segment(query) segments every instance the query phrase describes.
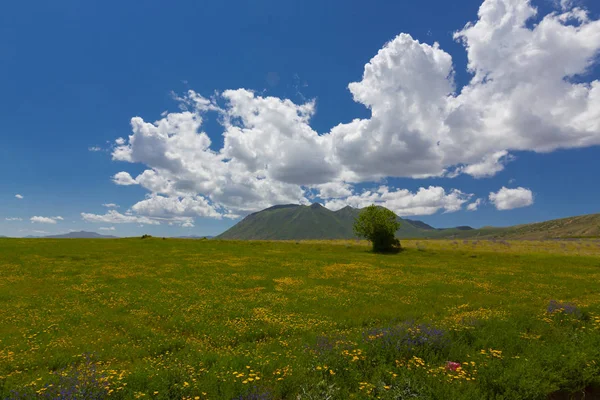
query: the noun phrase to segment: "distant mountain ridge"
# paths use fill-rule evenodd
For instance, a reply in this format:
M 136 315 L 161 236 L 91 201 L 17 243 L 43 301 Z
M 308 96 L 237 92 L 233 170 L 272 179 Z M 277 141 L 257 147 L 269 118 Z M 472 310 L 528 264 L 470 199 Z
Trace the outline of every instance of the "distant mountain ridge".
M 336 211 L 331 211 L 318 203 L 314 203 L 309 206 L 293 204 L 277 205 L 249 215 L 237 224 L 216 238 L 221 239 L 258 240 L 291 240 L 314 239 L 351 239 L 355 238 L 353 231 L 354 222 L 361 210 L 348 206 Z M 396 234 L 398 238 L 418 238 L 425 237 L 433 232 L 446 231 L 435 228 L 421 221 L 398 218 L 401 224 Z M 450 231 L 459 230 L 461 228 L 451 228 Z
M 76 238 L 99 239 L 103 239 L 118 238 L 117 236 L 107 235 L 102 235 L 95 232 L 80 231 L 78 232 L 71 232 L 63 234 L 43 236 L 28 236 L 25 238 L 48 238 L 46 239 L 54 238 L 67 239 L 71 238 L 72 239 Z

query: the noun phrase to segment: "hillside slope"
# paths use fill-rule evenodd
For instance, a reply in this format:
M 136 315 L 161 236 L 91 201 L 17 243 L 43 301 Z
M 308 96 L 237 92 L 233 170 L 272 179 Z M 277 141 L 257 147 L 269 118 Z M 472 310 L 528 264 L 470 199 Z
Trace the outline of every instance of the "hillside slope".
M 600 237 L 600 214 L 591 214 L 558 219 L 535 223 L 518 225 L 510 227 L 485 227 L 478 229 L 463 231 L 448 230 L 444 231 L 432 232 L 430 238 L 462 238 L 499 239 L 549 239 L 564 238 L 587 237 Z

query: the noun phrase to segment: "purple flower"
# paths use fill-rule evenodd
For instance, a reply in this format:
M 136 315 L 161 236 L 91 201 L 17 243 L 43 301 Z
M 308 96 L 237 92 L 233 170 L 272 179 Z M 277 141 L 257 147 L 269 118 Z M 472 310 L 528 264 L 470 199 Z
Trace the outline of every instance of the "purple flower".
M 572 303 L 563 303 L 553 300 L 551 300 L 547 308 L 547 312 L 551 314 L 557 312 L 561 312 L 565 314 L 573 315 L 579 318 L 582 314 L 580 310 Z

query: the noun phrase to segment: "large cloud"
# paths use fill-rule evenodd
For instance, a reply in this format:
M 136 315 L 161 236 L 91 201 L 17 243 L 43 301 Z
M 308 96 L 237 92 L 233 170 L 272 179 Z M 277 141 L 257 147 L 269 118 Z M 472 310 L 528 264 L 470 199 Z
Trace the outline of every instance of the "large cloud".
M 440 188 L 422 188 L 413 194 L 405 190 L 389 188 L 385 193 L 356 193 L 353 184 L 376 181 L 388 177 L 422 178 L 432 176 L 453 177 L 463 173 L 478 178 L 493 176 L 514 158 L 510 152 L 519 151 L 548 152 L 557 149 L 600 145 L 600 81 L 585 78 L 600 51 L 600 21 L 590 19 L 584 10 L 564 0 L 556 12 L 540 17 L 528 0 L 485 0 L 479 10 L 478 19 L 453 35 L 466 48 L 472 80 L 457 92 L 452 57 L 436 44 L 420 43 L 407 34 L 400 34 L 384 46 L 365 66 L 362 79 L 348 85 L 353 98 L 370 110 L 371 117 L 339 124 L 321 135 L 310 127 L 310 120 L 316 111 L 315 101 L 297 104 L 288 99 L 260 96 L 246 89 L 227 90 L 208 99 L 192 91 L 178 98 L 183 112 L 164 114 L 160 120 L 150 124 L 139 117 L 131 118 L 132 136 L 116 139 L 112 159 L 146 165 L 147 169 L 135 178 L 123 170 L 112 178 L 118 185 L 140 185 L 151 193 L 150 197 L 135 205 L 129 218 L 154 216 L 182 218 L 232 216 L 283 203 L 308 203 L 314 191 L 331 206 L 366 204 L 364 199 L 385 204 L 402 215 L 428 214 L 441 210 L 457 211 L 470 195 Z M 224 146 L 213 150 L 210 138 L 202 130 L 203 118 L 207 112 L 216 113 L 223 127 Z M 474 211 L 480 203 L 475 202 L 469 208 Z
M 493 192 L 489 194 L 489 199 L 498 210 L 507 210 L 529 206 L 533 204 L 533 194 L 531 190 L 521 187 L 510 189 L 503 187 L 496 193 Z
M 441 187 L 420 188 L 417 192 L 413 193 L 407 190 L 391 190 L 386 186 L 382 186 L 374 191 L 365 191 L 359 195 L 355 195 L 349 196 L 343 199 L 334 199 L 326 202 L 325 206 L 330 209 L 335 210 L 340 209 L 347 205 L 357 208 L 361 208 L 366 207 L 372 204 L 383 206 L 393 211 L 400 216 L 427 215 L 433 214 L 442 209 L 446 212 L 454 212 L 460 210 L 463 204 L 471 198 L 471 195 L 463 193 L 457 190 L 453 190 L 448 193 Z
M 135 204 L 131 210 L 140 215 L 162 218 L 169 218 L 170 216 L 191 217 L 199 216 L 204 217 L 221 218 L 222 214 L 217 211 L 207 200 L 200 196 L 192 196 L 179 198 L 177 197 L 168 197 L 156 195 L 152 195 L 146 199 Z M 228 217 L 236 218 L 237 216 L 224 215 Z
M 133 223 L 146 224 L 157 225 L 161 222 L 147 217 L 128 214 L 122 214 L 114 210 L 109 210 L 106 214 L 102 215 L 87 213 L 81 213 L 82 218 L 86 221 L 90 222 L 109 223 L 113 223 L 117 224 L 124 223 Z

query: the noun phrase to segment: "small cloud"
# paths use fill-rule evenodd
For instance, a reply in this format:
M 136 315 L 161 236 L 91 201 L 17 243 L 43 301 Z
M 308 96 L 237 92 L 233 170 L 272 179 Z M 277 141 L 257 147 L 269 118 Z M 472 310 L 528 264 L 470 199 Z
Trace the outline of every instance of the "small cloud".
M 16 217 L 9 217 L 4 219 L 7 221 L 22 221 L 22 218 Z
M 60 216 L 54 216 L 56 217 L 51 217 L 52 219 L 57 220 L 62 220 L 60 221 L 64 220 L 64 218 Z
M 498 210 L 507 210 L 529 206 L 534 203 L 532 190 L 521 187 L 513 189 L 509 189 L 503 186 L 497 193 L 491 192 L 489 195 L 489 199 Z
M 100 227 L 99 230 L 106 231 L 114 231 L 116 230 L 115 227 Z
M 114 203 L 105 203 L 107 204 L 103 204 L 101 205 L 107 208 L 119 208 L 119 205 L 118 205 Z
M 474 201 L 474 202 L 467 205 L 466 209 L 469 211 L 476 211 L 478 208 L 482 203 L 482 199 L 480 198 L 479 198 Z
M 33 223 L 40 223 L 51 224 L 55 224 L 58 222 L 52 217 L 34 216 L 35 217 L 31 217 L 30 220 Z
M 89 147 L 88 150 L 92 152 L 98 152 L 102 151 L 102 148 L 97 146 L 91 146 L 93 147 Z
M 116 139 L 115 142 L 117 145 L 121 145 L 125 144 L 125 139 L 121 137 L 120 137 Z
M 126 172 L 120 172 L 116 174 L 115 174 L 112 179 L 115 184 L 125 186 L 131 185 L 135 185 L 139 183 L 128 173 Z
M 15 198 L 19 199 L 23 199 L 24 197 L 24 196 L 20 194 L 17 194 L 16 193 Z

